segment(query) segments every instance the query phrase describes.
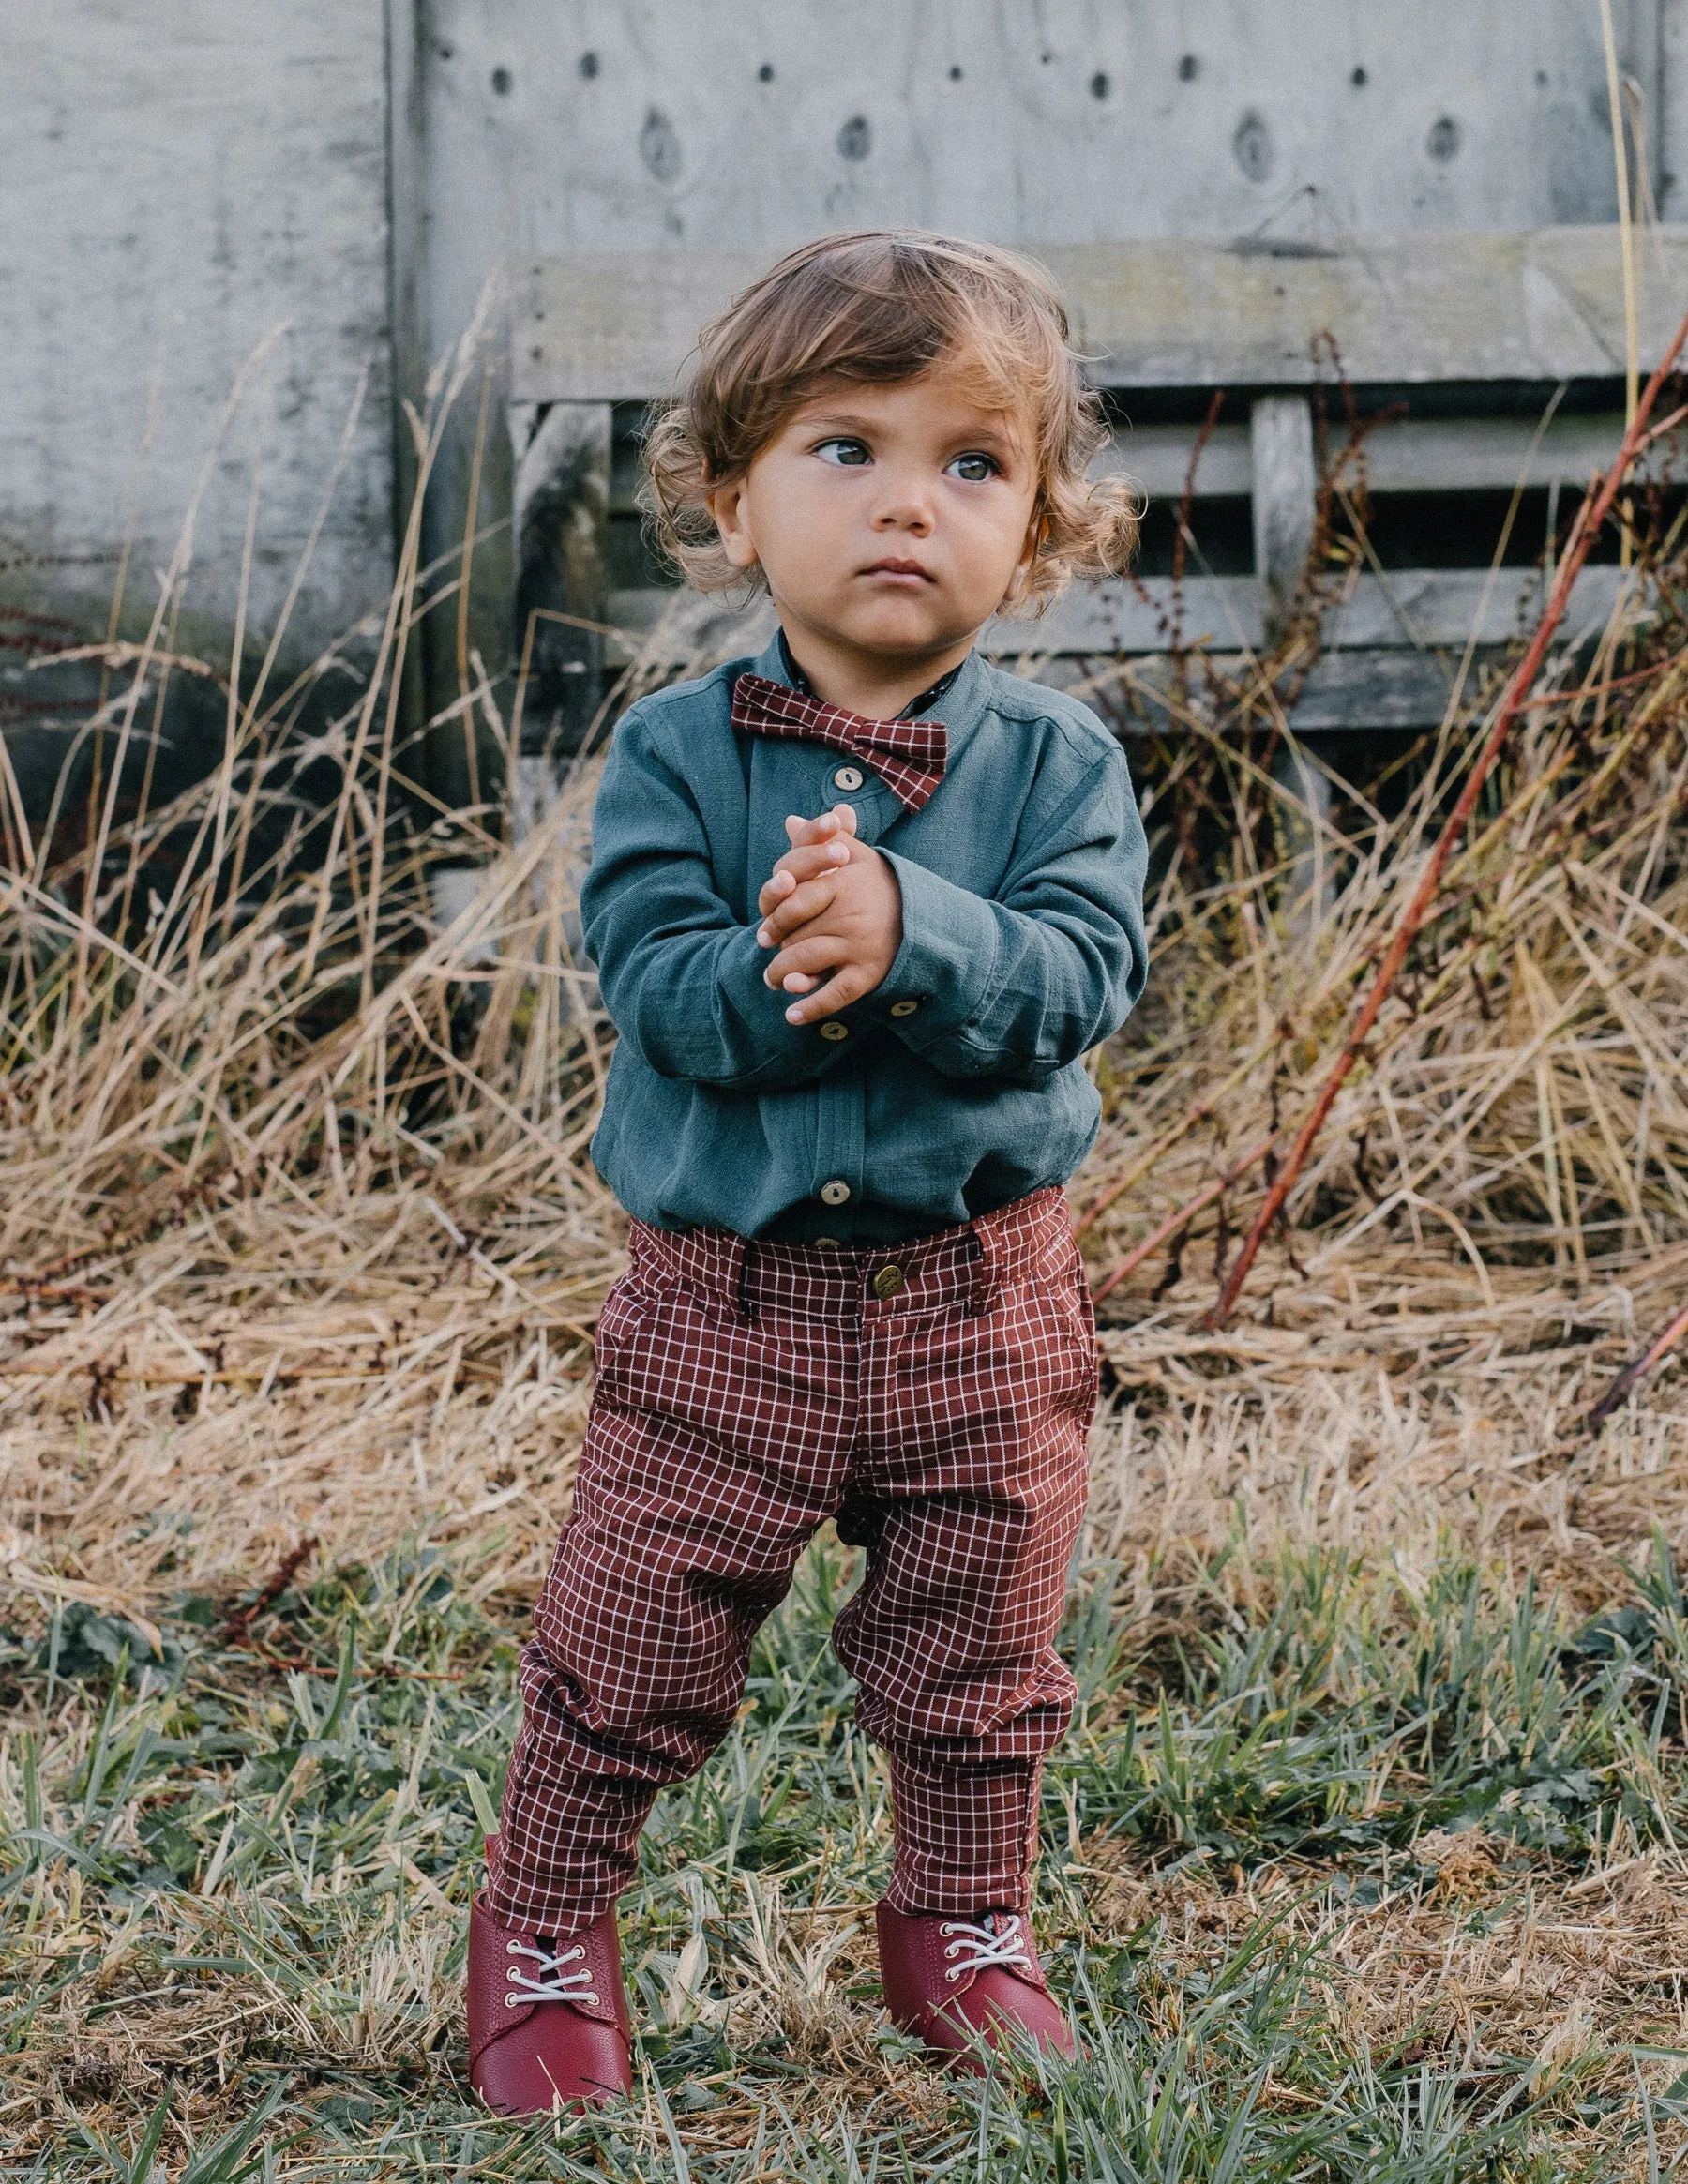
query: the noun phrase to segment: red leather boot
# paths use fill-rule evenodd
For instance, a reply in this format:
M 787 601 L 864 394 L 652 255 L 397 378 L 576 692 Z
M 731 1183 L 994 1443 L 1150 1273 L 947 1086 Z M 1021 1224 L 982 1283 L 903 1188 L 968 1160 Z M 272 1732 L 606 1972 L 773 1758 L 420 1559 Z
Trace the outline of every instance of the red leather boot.
M 898 2027 L 922 2039 L 931 2058 L 971 2074 L 984 2075 L 985 2067 L 977 2052 L 980 2036 L 990 2048 L 1001 2047 L 1005 2031 L 1071 2060 L 1077 2050 L 1064 2014 L 1049 1993 L 1026 1918 L 1001 1911 L 970 1918 L 901 1914 L 882 1902 L 876 1910 L 884 2001 Z
M 613 1909 L 566 1936 L 542 1939 L 531 1932 L 501 1926 L 478 1897 L 471 1906 L 467 1994 L 471 2086 L 490 2107 L 507 2115 L 549 2114 L 556 2107 L 601 2106 L 631 2090 L 631 2033 Z

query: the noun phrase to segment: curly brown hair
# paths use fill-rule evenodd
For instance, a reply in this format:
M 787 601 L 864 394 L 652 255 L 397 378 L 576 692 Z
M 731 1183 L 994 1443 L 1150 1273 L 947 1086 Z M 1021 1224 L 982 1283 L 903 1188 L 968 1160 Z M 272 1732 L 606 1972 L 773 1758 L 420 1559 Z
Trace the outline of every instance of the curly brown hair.
M 1036 550 L 1013 606 L 1040 611 L 1074 573 L 1123 571 L 1137 549 L 1141 503 L 1129 479 L 1089 480 L 1086 470 L 1108 435 L 1099 399 L 1082 382 L 1064 309 L 1048 276 L 1032 262 L 993 246 L 907 230 L 821 237 L 788 254 L 701 330 L 695 365 L 647 433 L 645 507 L 657 544 L 671 563 L 701 591 L 763 586 L 760 570 L 736 570 L 726 558 L 707 505 L 709 490 L 743 475 L 793 412 L 829 382 L 903 384 L 942 361 L 961 368 L 985 405 L 1028 414 L 1034 428 L 1039 482 L 1032 520 Z

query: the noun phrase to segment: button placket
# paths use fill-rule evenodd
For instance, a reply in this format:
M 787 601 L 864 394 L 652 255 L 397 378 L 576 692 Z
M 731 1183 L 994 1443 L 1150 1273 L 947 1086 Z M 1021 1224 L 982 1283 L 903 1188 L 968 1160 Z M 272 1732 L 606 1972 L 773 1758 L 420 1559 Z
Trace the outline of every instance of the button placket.
M 865 1096 L 861 1073 L 847 1063 L 827 1072 L 815 1086 L 812 1193 L 826 1209 L 852 1207 L 861 1195 L 867 1182 L 864 1173 Z M 836 1228 L 823 1215 L 816 1225 L 836 1234 Z M 852 1048 L 841 1046 L 836 1049 L 841 1061 Z

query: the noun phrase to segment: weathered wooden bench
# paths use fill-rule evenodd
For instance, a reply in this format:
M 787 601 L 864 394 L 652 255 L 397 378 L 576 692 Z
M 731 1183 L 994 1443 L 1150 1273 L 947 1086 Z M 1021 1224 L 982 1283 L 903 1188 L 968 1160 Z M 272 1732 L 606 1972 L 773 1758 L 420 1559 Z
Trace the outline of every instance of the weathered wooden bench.
M 1403 406 L 1365 438 L 1366 484 L 1377 506 L 1400 494 L 1452 496 L 1530 486 L 1575 495 L 1615 452 L 1621 431 L 1626 347 L 1620 235 L 1615 228 L 1584 226 L 1523 232 L 1361 237 L 1338 245 L 1162 242 L 1050 249 L 1039 253 L 1063 286 L 1093 378 L 1121 414 L 1183 405 L 1179 420 L 1118 426 L 1103 461 L 1140 481 L 1152 500 L 1248 500 L 1254 573 L 1211 575 L 1193 558 L 1177 600 L 1168 576 L 1077 587 L 1040 623 L 994 625 L 985 641 L 998 655 L 1123 655 L 1153 669 L 1177 615 L 1180 640 L 1232 670 L 1278 636 L 1303 580 L 1317 496 L 1313 392 L 1321 380 L 1341 429 L 1332 357 L 1361 404 Z M 531 747 L 568 746 L 596 704 L 604 672 L 656 636 L 677 662 L 754 642 L 759 617 L 654 584 L 618 582 L 611 539 L 633 518 L 639 416 L 671 386 L 701 323 L 761 268 L 750 255 L 672 252 L 543 259 L 522 270 L 513 319 L 510 372 L 520 652 L 539 671 L 526 723 Z M 1500 645 L 1527 625 L 1541 580 L 1532 570 L 1441 567 L 1363 571 L 1325 618 L 1321 655 L 1289 717 L 1298 735 L 1340 729 L 1418 729 L 1442 718 L 1454 660 L 1468 644 Z M 1645 370 L 1662 350 L 1688 292 L 1688 228 L 1664 228 L 1643 239 L 1639 363 Z M 1620 581 L 1615 566 L 1592 566 L 1578 580 L 1568 631 L 1605 622 Z M 1220 420 L 1198 447 L 1197 410 L 1213 389 L 1227 392 Z

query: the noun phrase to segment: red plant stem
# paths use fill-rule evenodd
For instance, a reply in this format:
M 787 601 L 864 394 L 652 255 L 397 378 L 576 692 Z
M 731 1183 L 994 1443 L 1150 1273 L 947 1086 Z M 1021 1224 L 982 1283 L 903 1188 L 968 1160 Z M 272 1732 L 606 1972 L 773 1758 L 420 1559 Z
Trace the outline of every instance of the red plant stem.
M 1587 1423 L 1591 1434 L 1598 1435 L 1605 1423 L 1632 1390 L 1677 1344 L 1688 1330 L 1688 1306 L 1685 1306 L 1658 1335 L 1642 1356 L 1621 1371 L 1606 1393 L 1590 1412 Z
M 1688 317 L 1684 316 L 1642 395 L 1619 451 L 1596 495 L 1582 502 L 1544 614 L 1527 651 L 1509 682 L 1492 729 L 1471 768 L 1456 806 L 1438 839 L 1342 1051 L 1320 1090 L 1203 1325 L 1213 1331 L 1229 1316 L 1272 1223 L 1277 1218 L 1339 1092 L 1357 1060 L 1438 892 L 1447 864 L 1518 715 L 1568 604 L 1571 589 L 1618 496 L 1646 434 L 1647 418 L 1688 337 Z
M 245 1647 L 252 1644 L 252 1623 L 270 1608 L 294 1580 L 301 1567 L 316 1550 L 318 1543 L 315 1535 L 306 1535 L 278 1564 L 254 1600 L 247 1608 L 232 1611 L 223 1623 L 219 1634 L 224 1644 L 233 1647 Z
M 1100 1302 L 1158 1247 L 1205 1207 L 1212 1203 L 1269 1152 L 1280 1134 L 1274 1132 L 1223 1175 L 1210 1182 L 1187 1203 L 1168 1217 L 1153 1234 L 1130 1251 L 1093 1292 L 1093 1301 Z

